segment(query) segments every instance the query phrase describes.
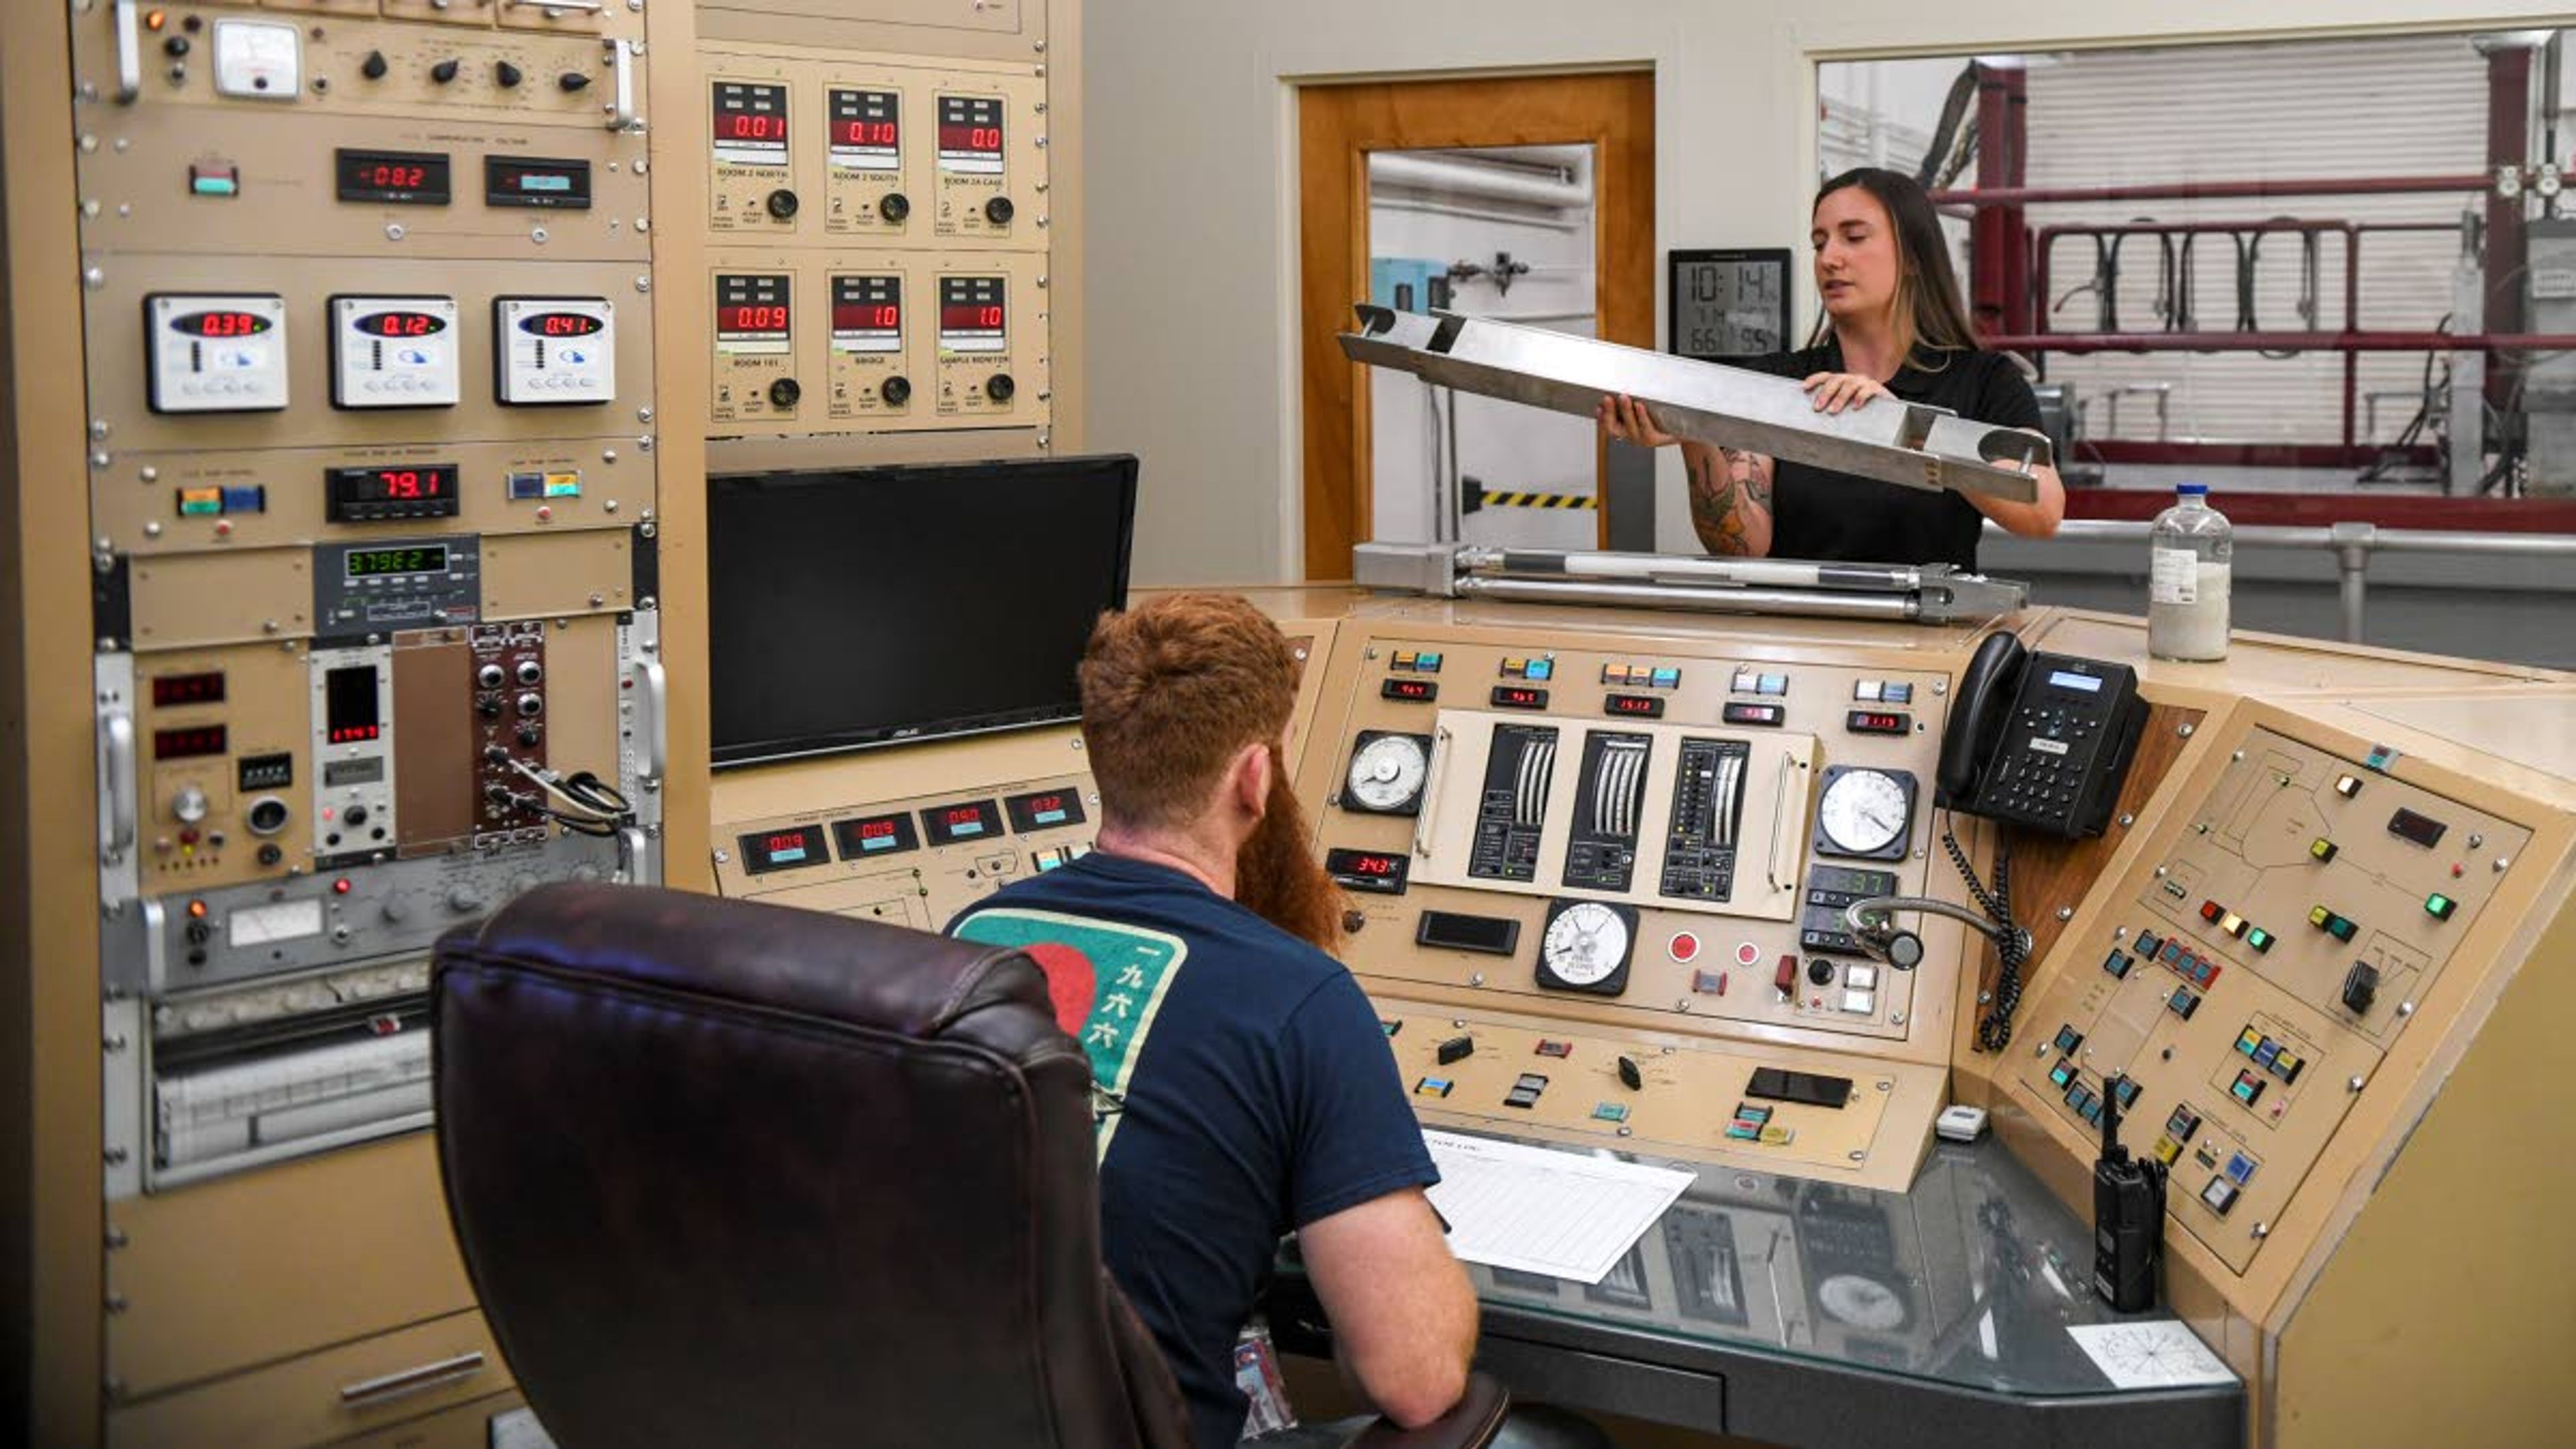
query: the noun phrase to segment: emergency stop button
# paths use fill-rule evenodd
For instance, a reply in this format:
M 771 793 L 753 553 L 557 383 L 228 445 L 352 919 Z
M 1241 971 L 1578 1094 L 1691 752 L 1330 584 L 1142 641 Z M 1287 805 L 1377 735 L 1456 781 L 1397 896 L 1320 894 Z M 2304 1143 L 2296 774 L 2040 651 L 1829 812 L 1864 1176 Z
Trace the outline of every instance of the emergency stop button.
M 1687 963 L 1695 959 L 1701 949 L 1699 939 L 1690 931 L 1681 931 L 1673 934 L 1668 943 L 1668 958 L 1677 963 Z

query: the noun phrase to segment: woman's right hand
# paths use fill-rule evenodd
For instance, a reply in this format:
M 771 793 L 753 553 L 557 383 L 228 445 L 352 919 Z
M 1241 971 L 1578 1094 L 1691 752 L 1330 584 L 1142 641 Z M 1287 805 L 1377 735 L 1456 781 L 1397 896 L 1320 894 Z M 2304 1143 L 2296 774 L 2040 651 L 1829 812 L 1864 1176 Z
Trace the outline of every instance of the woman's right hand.
M 1679 442 L 1678 438 L 1657 428 L 1647 406 L 1626 395 L 1606 395 L 1596 409 L 1596 424 L 1603 436 L 1649 448 L 1656 448 Z

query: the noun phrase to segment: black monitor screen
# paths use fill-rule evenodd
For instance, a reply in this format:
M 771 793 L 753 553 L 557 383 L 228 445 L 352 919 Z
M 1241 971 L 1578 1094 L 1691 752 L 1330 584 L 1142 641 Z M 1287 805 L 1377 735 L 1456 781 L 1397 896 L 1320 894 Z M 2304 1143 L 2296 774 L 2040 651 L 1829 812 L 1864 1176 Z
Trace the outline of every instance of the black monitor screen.
M 1098 614 L 1125 606 L 1138 463 L 1122 456 L 719 476 L 709 479 L 710 639 L 713 761 L 723 765 L 1069 719 L 1079 715 L 1075 669 Z

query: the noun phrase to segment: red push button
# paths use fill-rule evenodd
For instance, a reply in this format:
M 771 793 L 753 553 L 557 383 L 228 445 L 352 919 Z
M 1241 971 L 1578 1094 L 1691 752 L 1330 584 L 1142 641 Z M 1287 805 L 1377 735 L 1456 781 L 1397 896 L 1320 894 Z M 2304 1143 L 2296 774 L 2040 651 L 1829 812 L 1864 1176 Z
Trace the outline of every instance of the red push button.
M 1687 963 L 1695 959 L 1700 950 L 1700 942 L 1693 933 L 1685 931 L 1674 933 L 1668 944 L 1668 953 L 1671 960 L 1678 963 Z

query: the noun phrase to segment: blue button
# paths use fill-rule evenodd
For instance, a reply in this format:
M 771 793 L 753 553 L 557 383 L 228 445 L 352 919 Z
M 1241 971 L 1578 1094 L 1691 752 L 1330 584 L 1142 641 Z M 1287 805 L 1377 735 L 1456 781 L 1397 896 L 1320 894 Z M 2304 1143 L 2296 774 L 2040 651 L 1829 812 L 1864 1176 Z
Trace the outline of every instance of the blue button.
M 1421 653 L 1417 655 L 1414 667 L 1417 672 L 1439 672 L 1443 655 L 1436 653 Z
M 2232 1155 L 2225 1169 L 2226 1176 L 2238 1184 L 2247 1184 L 2257 1171 L 2258 1165 L 2253 1159 L 2241 1153 Z
M 1677 668 L 1658 668 L 1652 672 L 1651 687 L 1662 689 L 1678 688 L 1680 673 Z
M 1546 680 L 1552 678 L 1552 661 L 1543 659 L 1531 659 L 1526 665 L 1524 677 L 1531 680 Z
M 265 513 L 265 486 L 248 486 L 228 486 L 221 489 L 222 508 L 225 513 Z
M 1592 1114 L 1595 1119 L 1616 1123 L 1626 1122 L 1630 1109 L 1625 1104 L 1613 1102 L 1603 1102 L 1596 1106 Z
M 1908 683 L 1889 682 L 1882 685 L 1881 702 L 1893 704 L 1903 704 L 1910 703 L 1912 698 L 1912 685 Z

